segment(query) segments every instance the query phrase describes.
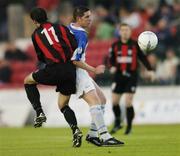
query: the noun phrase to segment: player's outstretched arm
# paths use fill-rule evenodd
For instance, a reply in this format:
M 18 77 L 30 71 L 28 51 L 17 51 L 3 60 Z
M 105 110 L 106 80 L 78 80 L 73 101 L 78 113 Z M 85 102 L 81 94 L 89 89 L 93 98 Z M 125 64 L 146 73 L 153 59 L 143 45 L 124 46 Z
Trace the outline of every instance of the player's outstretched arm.
M 81 68 L 89 72 L 93 72 L 95 74 L 100 74 L 104 73 L 105 69 L 105 66 L 104 65 L 100 65 L 96 67 L 94 67 L 90 65 L 85 62 L 81 61 L 73 61 L 73 64 L 80 68 Z

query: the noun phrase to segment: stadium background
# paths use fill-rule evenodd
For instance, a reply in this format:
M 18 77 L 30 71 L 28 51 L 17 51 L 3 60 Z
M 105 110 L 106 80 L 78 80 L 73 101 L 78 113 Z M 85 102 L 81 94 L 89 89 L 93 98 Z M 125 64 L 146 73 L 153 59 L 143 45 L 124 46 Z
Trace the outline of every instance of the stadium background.
M 94 21 L 89 33 L 89 45 L 87 51 L 87 62 L 94 66 L 104 63 L 108 66 L 107 56 L 109 47 L 114 40 L 118 37 L 117 29 L 120 22 L 125 22 L 131 25 L 133 29 L 133 38 L 137 39 L 139 33 L 145 30 L 151 30 L 157 34 L 159 41 L 158 46 L 153 53 L 148 53 L 148 58 L 155 71 L 158 78 L 153 84 L 144 79 L 144 68 L 140 64 L 139 77 L 139 85 L 134 102 L 136 114 L 135 120 L 135 124 L 155 124 L 160 127 L 153 127 L 157 132 L 157 134 L 153 133 L 152 137 L 158 135 L 158 130 L 161 135 L 161 129 L 168 129 L 175 124 L 176 132 L 180 129 L 179 125 L 180 121 L 180 66 L 179 62 L 180 52 L 180 0 L 27 0 L 0 0 L 0 127 L 17 127 L 32 126 L 34 113 L 26 97 L 23 87 L 23 80 L 26 75 L 41 66 L 37 61 L 30 37 L 34 27 L 30 19 L 28 14 L 32 7 L 37 6 L 45 8 L 48 12 L 49 21 L 60 23 L 67 25 L 71 22 L 73 8 L 78 5 L 85 5 L 90 7 L 93 11 L 93 15 Z M 66 127 L 67 125 L 57 106 L 57 95 L 54 91 L 55 88 L 40 86 L 40 90 L 42 103 L 48 118 L 47 123 L 43 126 L 48 127 Z M 113 120 L 111 108 L 111 97 L 110 92 L 111 76 L 107 68 L 105 74 L 97 76 L 91 75 L 102 88 L 108 100 L 105 115 L 105 120 L 107 125 L 111 125 Z M 84 102 L 73 97 L 70 104 L 75 111 L 80 126 L 87 126 L 90 122 L 90 117 L 88 107 Z M 146 130 L 137 126 L 135 129 L 134 139 L 147 137 Z M 8 133 L 15 130 L 12 128 L 0 128 L 2 142 L 4 133 L 4 141 L 8 143 Z M 179 151 L 169 150 L 166 154 L 171 151 L 171 155 L 176 155 Z M 174 148 L 179 147 L 177 138 Z M 29 130 L 21 128 L 25 134 Z M 133 140 L 124 139 L 136 144 Z M 5 147 L 3 155 L 7 155 Z M 164 128 L 158 125 L 166 124 Z M 124 109 L 123 100 L 122 102 L 122 109 Z M 7 144 L 1 144 L 3 148 Z M 45 130 L 48 134 L 50 130 Z M 16 141 L 13 142 L 15 147 Z M 140 132 L 144 132 L 141 136 Z M 122 115 L 124 117 L 124 110 Z M 120 137 L 122 136 L 120 131 Z

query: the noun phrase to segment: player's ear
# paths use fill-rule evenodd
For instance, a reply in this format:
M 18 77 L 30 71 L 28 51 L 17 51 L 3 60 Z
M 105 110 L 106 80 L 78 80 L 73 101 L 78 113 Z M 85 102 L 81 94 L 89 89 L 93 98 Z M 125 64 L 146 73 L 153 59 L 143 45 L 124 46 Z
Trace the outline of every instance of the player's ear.
M 76 20 L 77 22 L 81 20 L 81 17 L 79 16 L 77 16 Z
M 36 24 L 38 23 L 34 20 L 32 20 L 34 24 Z

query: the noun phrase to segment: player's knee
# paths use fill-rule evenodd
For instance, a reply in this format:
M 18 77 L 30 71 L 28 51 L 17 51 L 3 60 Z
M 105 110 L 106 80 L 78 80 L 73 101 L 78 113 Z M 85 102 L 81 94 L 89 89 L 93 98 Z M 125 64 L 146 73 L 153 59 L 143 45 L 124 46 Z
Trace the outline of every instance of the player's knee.
M 58 101 L 58 106 L 60 110 L 65 107 L 68 106 L 68 102 L 65 101 L 63 102 Z
M 113 106 L 118 106 L 119 104 L 119 102 L 117 101 L 115 101 L 113 102 L 112 103 Z
M 24 84 L 36 84 L 36 81 L 34 81 L 31 75 L 31 74 L 27 76 L 26 76 L 24 80 Z
M 24 79 L 24 84 L 29 84 L 29 80 L 27 75 Z
M 125 100 L 126 106 L 128 107 L 132 106 L 133 98 L 133 96 L 127 96 Z
M 115 99 L 112 99 L 112 103 L 114 107 L 115 106 L 119 105 L 119 100 Z
M 61 94 L 59 94 L 58 101 L 58 106 L 60 110 L 65 107 L 68 106 L 69 100 L 70 100 L 70 96 L 65 96 Z

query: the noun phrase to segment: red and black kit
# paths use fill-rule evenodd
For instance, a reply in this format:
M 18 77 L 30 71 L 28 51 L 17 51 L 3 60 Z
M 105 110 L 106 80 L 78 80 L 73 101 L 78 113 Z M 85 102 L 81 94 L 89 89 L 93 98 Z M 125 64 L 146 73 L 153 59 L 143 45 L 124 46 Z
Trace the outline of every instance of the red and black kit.
M 45 62 L 46 64 L 59 63 L 64 63 L 70 60 L 75 49 L 76 49 L 77 45 L 76 41 L 73 35 L 69 32 L 68 28 L 62 25 L 54 24 L 50 23 L 46 22 L 48 23 L 41 24 L 41 26 L 36 29 L 32 35 L 32 39 L 37 55 L 39 60 Z
M 36 29 L 32 35 L 32 39 L 38 59 L 38 60 L 43 62 L 47 65 L 46 66 L 45 68 L 33 73 L 33 77 L 35 81 L 42 84 L 49 85 L 56 85 L 57 87 L 57 91 L 59 91 L 64 94 L 67 95 L 74 93 L 76 89 L 75 85 L 76 81 L 76 69 L 74 65 L 72 64 L 71 59 L 72 56 L 74 51 L 77 47 L 77 45 L 76 41 L 74 37 L 70 32 L 68 28 L 62 25 L 50 23 L 51 22 L 47 22 L 42 24 L 41 25 L 41 26 Z
M 151 66 L 148 61 L 145 54 L 141 51 L 136 41 L 135 41 L 131 39 L 126 43 L 122 43 L 121 40 L 119 40 L 113 43 L 109 51 L 109 61 L 111 65 L 111 66 L 115 66 L 117 70 L 114 76 L 114 82 L 112 87 L 113 91 L 113 92 L 118 93 L 130 92 L 134 93 L 136 89 L 137 83 L 137 74 L 138 64 L 138 60 L 140 60 L 148 70 L 152 70 Z

